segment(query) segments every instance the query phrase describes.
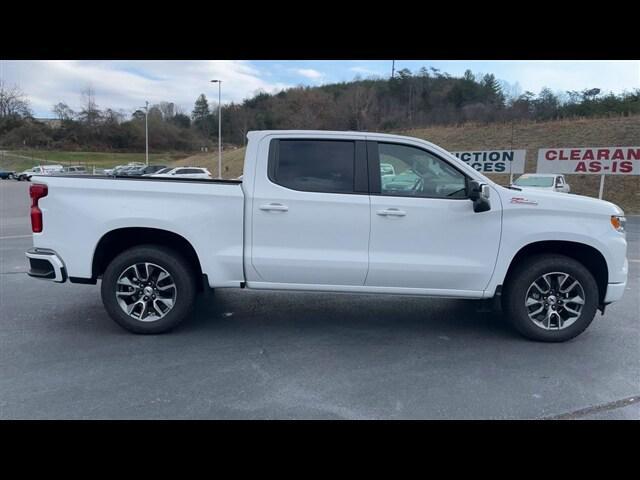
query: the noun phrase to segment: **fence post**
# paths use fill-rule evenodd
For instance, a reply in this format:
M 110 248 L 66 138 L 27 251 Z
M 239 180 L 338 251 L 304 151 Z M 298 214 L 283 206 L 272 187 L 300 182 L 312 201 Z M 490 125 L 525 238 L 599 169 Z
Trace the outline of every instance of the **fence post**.
M 599 190 L 599 199 L 602 200 L 603 196 L 604 185 L 605 175 L 603 174 L 601 174 Z

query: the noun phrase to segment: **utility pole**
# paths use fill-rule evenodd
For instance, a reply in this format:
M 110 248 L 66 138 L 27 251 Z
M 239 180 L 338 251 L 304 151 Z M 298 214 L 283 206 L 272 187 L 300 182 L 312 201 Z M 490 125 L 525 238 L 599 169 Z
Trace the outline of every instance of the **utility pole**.
M 146 101 L 144 107 L 138 107 L 140 108 L 144 108 L 145 112 L 145 154 L 146 163 L 147 167 L 149 164 L 149 160 L 148 141 L 148 101 Z
M 219 89 L 218 114 L 218 124 L 219 122 L 218 129 L 218 179 L 222 179 L 222 163 L 221 150 L 222 152 L 221 145 L 221 86 L 222 80 L 211 80 L 211 83 L 218 83 Z
M 148 140 L 148 101 L 146 101 L 145 106 L 145 133 L 146 153 L 146 164 L 148 167 L 149 163 L 149 159 Z
M 391 76 L 392 80 L 394 78 L 395 66 L 395 60 L 392 60 L 392 72 Z

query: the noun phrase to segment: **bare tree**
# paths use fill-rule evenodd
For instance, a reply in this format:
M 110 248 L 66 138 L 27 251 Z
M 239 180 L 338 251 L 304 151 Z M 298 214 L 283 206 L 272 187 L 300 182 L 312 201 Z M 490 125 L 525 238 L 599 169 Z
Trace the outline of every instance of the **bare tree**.
M 124 120 L 124 116 L 122 113 L 115 110 L 109 108 L 104 111 L 103 117 L 106 123 L 115 124 L 120 124 Z
M 74 117 L 75 113 L 68 105 L 62 102 L 60 102 L 53 106 L 52 111 L 61 122 L 70 120 Z
M 163 101 L 158 104 L 157 107 L 160 111 L 164 120 L 167 121 L 176 115 L 176 105 L 172 102 L 167 102 Z M 156 107 L 156 105 L 153 106 Z
M 22 91 L 17 85 L 7 86 L 3 80 L 0 80 L 0 118 L 15 117 L 29 117 L 32 115 L 28 99 Z
M 94 126 L 97 123 L 101 116 L 101 112 L 98 108 L 98 106 L 95 101 L 95 94 L 91 86 L 87 86 L 81 93 L 82 103 L 82 108 L 79 114 L 80 120 L 90 126 Z
M 349 106 L 351 122 L 353 122 L 350 128 L 354 128 L 358 130 L 366 129 L 371 127 L 371 110 L 373 109 L 376 96 L 373 88 L 357 85 L 352 91 L 347 94 L 347 103 Z

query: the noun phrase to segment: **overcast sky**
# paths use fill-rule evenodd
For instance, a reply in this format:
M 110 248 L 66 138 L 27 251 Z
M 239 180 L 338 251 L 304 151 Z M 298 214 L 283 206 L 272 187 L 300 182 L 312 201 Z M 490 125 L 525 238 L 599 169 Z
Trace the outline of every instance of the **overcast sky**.
M 270 93 L 298 85 L 315 85 L 352 80 L 358 75 L 364 78 L 371 76 L 389 77 L 391 73 L 391 61 L 169 61 L 0 61 L 0 78 L 8 85 L 16 84 L 28 95 L 35 117 L 52 117 L 51 108 L 56 102 L 64 102 L 74 109 L 79 109 L 82 90 L 89 86 L 93 88 L 99 108 L 109 108 L 131 112 L 148 100 L 151 104 L 169 100 L 180 106 L 189 115 L 199 93 L 205 93 L 210 100 L 217 101 L 217 86 L 208 82 L 212 79 L 222 79 L 222 103 L 239 102 L 262 90 Z M 408 61 L 398 60 L 395 71 L 406 68 L 416 73 L 421 67 L 434 68 L 458 77 L 468 68 L 474 73 L 493 73 L 499 79 L 518 86 L 522 92 L 527 90 L 537 93 L 545 86 L 557 92 L 598 87 L 605 93 L 610 91 L 618 93 L 640 87 L 640 61 L 438 61 L 422 60 Z

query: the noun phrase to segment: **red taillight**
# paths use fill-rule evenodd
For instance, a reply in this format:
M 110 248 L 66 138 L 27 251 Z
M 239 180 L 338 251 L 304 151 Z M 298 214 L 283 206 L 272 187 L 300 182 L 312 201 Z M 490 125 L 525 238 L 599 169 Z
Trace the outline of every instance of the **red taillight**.
M 31 211 L 31 218 L 32 230 L 34 233 L 38 233 L 42 232 L 43 227 L 42 212 L 38 205 L 38 200 L 48 195 L 48 189 L 47 185 L 43 184 L 30 184 L 30 196 L 32 200 Z

